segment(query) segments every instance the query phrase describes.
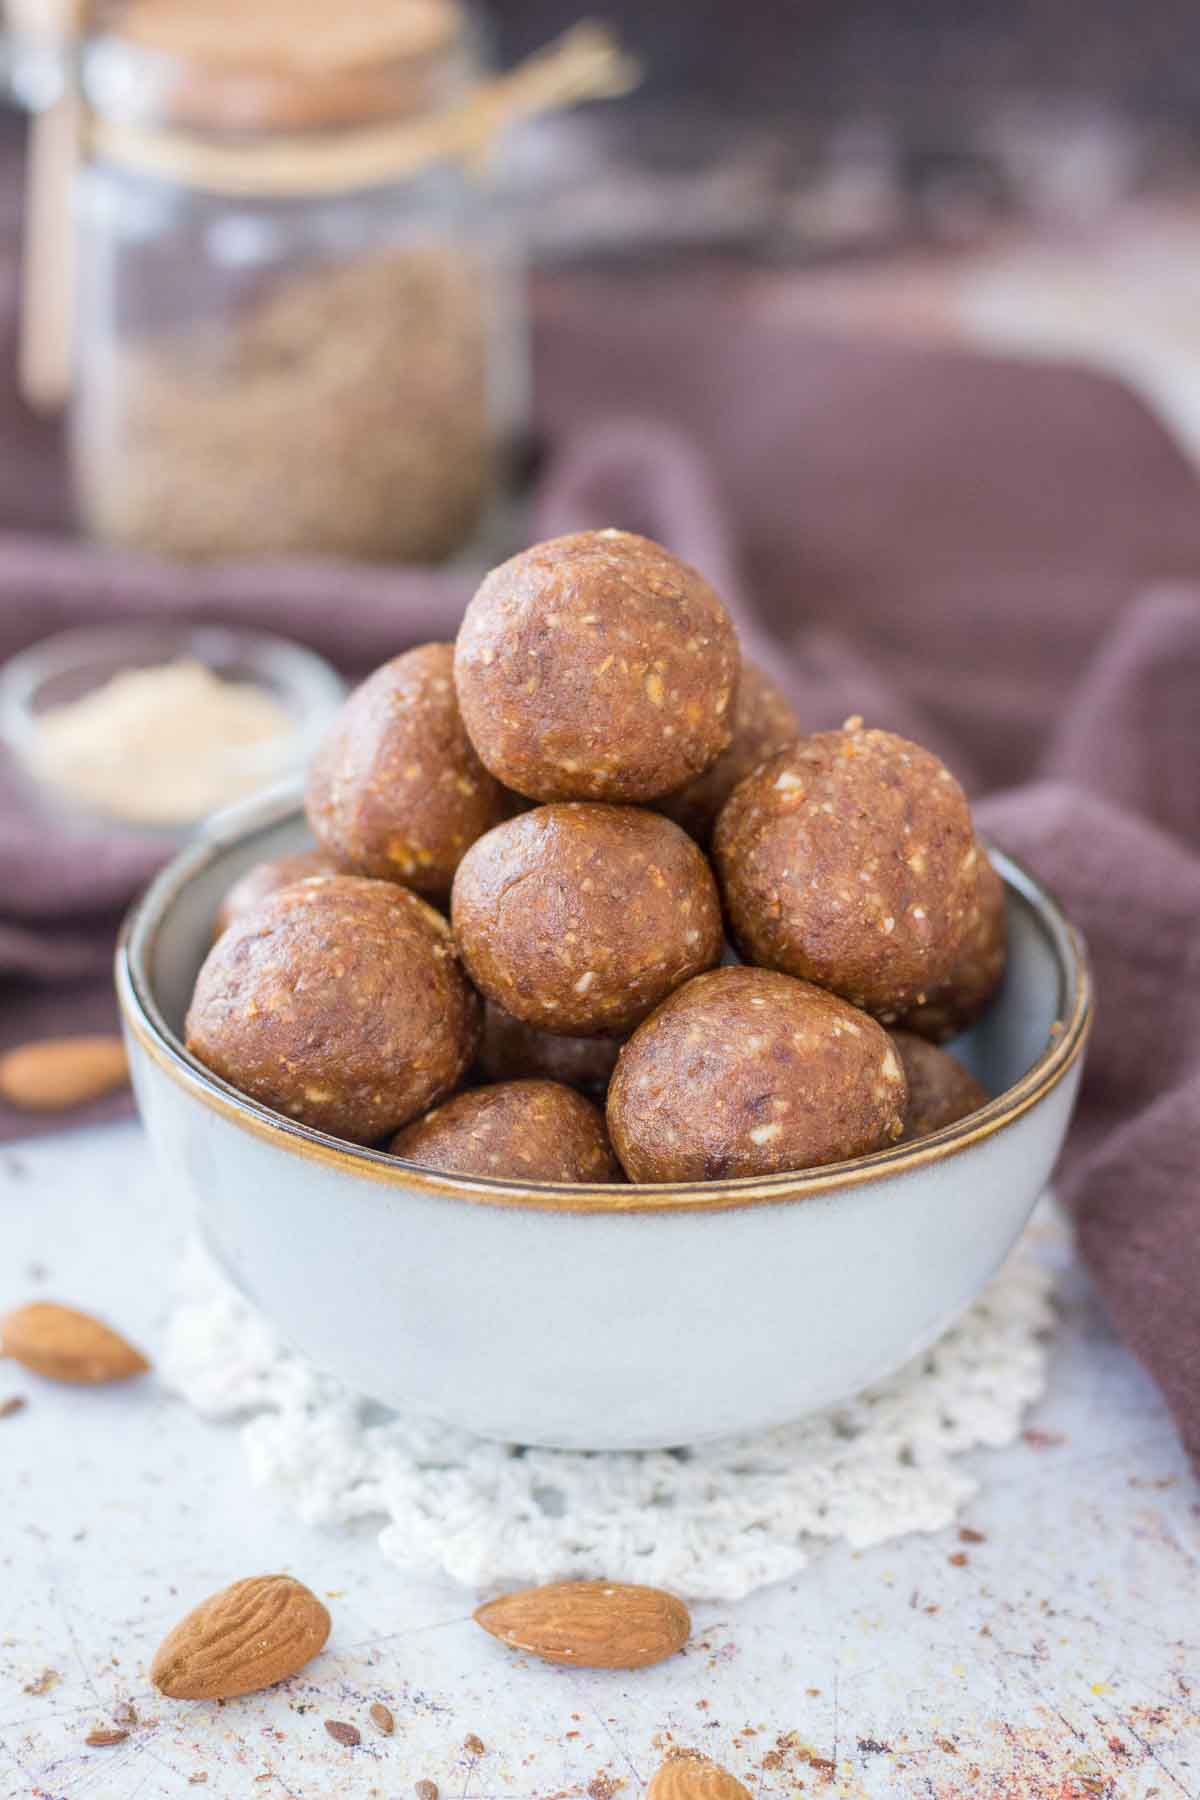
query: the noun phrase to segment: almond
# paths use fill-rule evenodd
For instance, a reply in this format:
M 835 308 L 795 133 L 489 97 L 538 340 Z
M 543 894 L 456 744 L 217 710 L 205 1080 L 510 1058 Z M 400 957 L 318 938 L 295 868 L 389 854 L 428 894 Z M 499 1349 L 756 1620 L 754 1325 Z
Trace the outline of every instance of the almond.
M 129 1079 L 128 1061 L 121 1039 L 113 1035 L 92 1035 L 49 1039 L 21 1046 L 0 1057 L 0 1097 L 17 1107 L 33 1111 L 62 1111 L 101 1097 L 126 1085 Z
M 150 1678 L 166 1697 L 181 1699 L 223 1699 L 258 1691 L 297 1673 L 324 1646 L 332 1626 L 328 1610 L 307 1587 L 287 1575 L 277 1574 L 240 1580 L 203 1601 L 180 1621 L 162 1642 L 151 1664 Z
M 516 1649 L 526 1651 L 552 1663 L 601 1668 L 635 1668 L 658 1663 L 681 1649 L 690 1635 L 691 1621 L 687 1610 L 680 1600 L 656 1588 L 596 1581 L 562 1582 L 514 1592 L 479 1607 L 474 1619 L 492 1635 Z
M 652 1778 L 646 1790 L 645 1800 L 751 1800 L 747 1788 L 725 1769 L 698 1752 L 679 1752 L 667 1760 Z
M 115 1332 L 91 1315 L 51 1302 L 33 1302 L 0 1318 L 0 1352 L 33 1372 L 53 1380 L 84 1385 L 98 1385 L 119 1381 L 146 1372 L 150 1366 L 141 1353 Z

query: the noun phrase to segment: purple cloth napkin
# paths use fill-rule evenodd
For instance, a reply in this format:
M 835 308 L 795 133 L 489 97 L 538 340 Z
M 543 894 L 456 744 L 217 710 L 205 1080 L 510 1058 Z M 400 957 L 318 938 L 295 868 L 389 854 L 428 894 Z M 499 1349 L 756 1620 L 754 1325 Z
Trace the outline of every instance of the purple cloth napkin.
M 1161 1383 L 1194 1456 L 1200 1452 L 1200 589 L 1200 491 L 1184 459 L 1143 408 L 1118 384 L 1074 369 L 812 335 L 781 316 L 778 285 L 714 274 L 543 283 L 537 299 L 536 390 L 545 461 L 531 536 L 608 523 L 648 531 L 697 563 L 730 601 L 748 650 L 786 682 L 805 722 L 815 730 L 856 711 L 936 747 L 966 779 L 986 830 L 1049 880 L 1089 936 L 1101 1000 L 1080 1114 L 1062 1174 L 1083 1250 L 1121 1330 Z M 355 675 L 414 641 L 452 635 L 470 586 L 461 576 L 309 564 L 193 571 L 105 555 L 45 529 L 62 515 L 58 467 L 11 399 L 1 394 L 6 472 L 0 479 L 0 658 L 67 623 L 120 616 L 248 620 L 310 642 Z M 111 1020 L 107 973 L 116 918 L 155 861 L 152 849 L 55 841 L 0 790 L 0 1044 Z M 0 323 L 11 310 L 12 262 L 0 264 Z M 0 1138 L 30 1129 L 31 1120 L 0 1112 Z

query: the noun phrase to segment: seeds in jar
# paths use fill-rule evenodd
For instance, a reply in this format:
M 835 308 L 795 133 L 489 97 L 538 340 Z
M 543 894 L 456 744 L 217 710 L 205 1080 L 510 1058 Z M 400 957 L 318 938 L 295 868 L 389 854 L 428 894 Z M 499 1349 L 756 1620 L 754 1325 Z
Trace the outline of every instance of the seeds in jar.
M 490 495 L 494 472 L 487 372 L 487 281 L 473 258 L 444 244 L 416 243 L 284 277 L 232 315 L 93 342 L 73 421 L 76 472 L 84 518 L 98 536 L 129 547 L 195 559 L 257 554 L 321 553 L 379 560 L 440 562 L 470 538 Z

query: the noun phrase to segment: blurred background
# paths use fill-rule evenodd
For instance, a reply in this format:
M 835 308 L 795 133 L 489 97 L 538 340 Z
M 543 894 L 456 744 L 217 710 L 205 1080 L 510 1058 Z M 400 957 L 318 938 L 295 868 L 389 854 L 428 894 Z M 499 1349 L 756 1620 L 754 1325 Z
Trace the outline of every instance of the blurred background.
M 593 23 L 560 0 L 466 8 L 459 0 L 259 0 L 7 0 L 0 121 L 0 512 L 0 734 L 10 754 L 0 791 L 105 825 L 185 831 L 210 807 L 300 766 L 341 687 L 424 621 L 445 635 L 479 571 L 529 537 L 532 498 L 565 441 L 615 411 L 681 429 L 751 491 L 748 449 L 765 396 L 744 391 L 716 435 L 688 399 L 717 380 L 698 339 L 717 330 L 750 349 L 782 330 L 807 345 L 827 341 L 1068 361 L 1116 375 L 1140 396 L 1186 458 L 1200 450 L 1200 23 L 1178 0 L 1128 6 L 889 4 L 612 5 Z M 105 787 L 99 733 L 141 784 L 154 708 L 173 721 L 188 694 L 169 682 L 108 692 L 124 673 L 184 663 L 267 691 L 278 707 L 273 751 L 269 720 L 223 721 L 238 767 L 152 803 Z M 356 588 L 332 643 L 315 568 L 446 571 L 458 587 Z M 232 632 L 241 616 L 261 636 L 298 638 L 323 668 L 287 663 L 275 644 L 194 637 L 203 621 Z M 746 519 L 744 553 L 763 590 L 774 583 L 763 520 Z M 804 594 L 811 619 L 841 618 L 844 584 L 829 574 Z M 937 723 L 960 724 L 944 691 L 921 692 Z M 43 643 L 61 626 L 95 628 L 87 642 Z M 1020 767 L 997 753 L 981 772 L 994 781 Z M 382 604 L 394 610 L 391 640 L 370 627 Z M 71 710 L 100 694 L 96 717 Z

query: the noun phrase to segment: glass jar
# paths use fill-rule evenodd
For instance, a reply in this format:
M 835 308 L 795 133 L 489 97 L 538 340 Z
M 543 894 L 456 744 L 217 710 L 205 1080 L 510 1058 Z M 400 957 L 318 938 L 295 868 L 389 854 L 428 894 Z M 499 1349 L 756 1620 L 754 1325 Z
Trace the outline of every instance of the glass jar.
M 437 563 L 469 545 L 502 487 L 525 410 L 526 360 L 522 272 L 479 163 L 447 150 L 439 124 L 467 104 L 484 71 L 477 36 L 452 0 L 414 0 L 346 9 L 346 22 L 320 0 L 272 0 L 248 14 L 205 0 L 138 0 L 84 50 L 81 85 L 89 111 L 88 151 L 77 189 L 75 370 L 69 432 L 80 515 L 94 535 L 113 544 L 185 559 L 311 554 L 389 561 Z

